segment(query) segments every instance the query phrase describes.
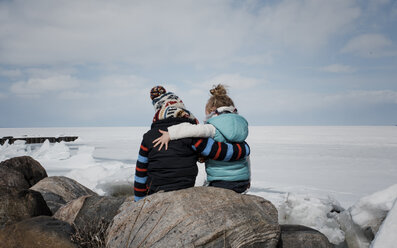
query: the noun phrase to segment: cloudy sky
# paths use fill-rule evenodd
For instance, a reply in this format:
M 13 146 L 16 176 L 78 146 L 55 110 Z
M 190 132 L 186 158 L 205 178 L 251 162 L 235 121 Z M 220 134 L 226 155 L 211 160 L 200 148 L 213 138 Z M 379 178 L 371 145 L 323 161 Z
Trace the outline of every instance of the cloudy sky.
M 0 127 L 111 126 L 148 126 L 154 113 L 149 96 L 150 87 L 160 84 L 181 97 L 187 106 L 201 121 L 204 117 L 204 106 L 209 96 L 209 90 L 213 84 L 223 83 L 229 86 L 230 94 L 241 114 L 245 116 L 251 125 L 397 125 L 397 0 L 218 0 L 175 0 L 159 1 L 103 0 L 89 1 L 54 0 L 16 1 L 0 0 Z

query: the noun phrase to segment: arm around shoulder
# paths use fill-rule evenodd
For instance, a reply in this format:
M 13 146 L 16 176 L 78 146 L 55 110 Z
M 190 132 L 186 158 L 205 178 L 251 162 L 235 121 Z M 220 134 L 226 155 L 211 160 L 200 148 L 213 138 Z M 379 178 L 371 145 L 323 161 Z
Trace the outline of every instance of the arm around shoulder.
M 171 140 L 174 140 L 183 138 L 196 137 L 196 138 L 200 137 L 204 138 L 213 137 L 215 136 L 215 132 L 216 130 L 214 126 L 210 124 L 195 124 L 187 123 L 188 122 L 168 127 L 168 129 L 169 135 Z
M 210 138 L 205 139 L 195 139 L 192 147 L 195 151 L 204 156 L 214 160 L 227 161 L 236 161 L 244 158 L 250 155 L 250 149 L 249 145 L 245 142 L 233 143 L 229 143 L 217 142 Z

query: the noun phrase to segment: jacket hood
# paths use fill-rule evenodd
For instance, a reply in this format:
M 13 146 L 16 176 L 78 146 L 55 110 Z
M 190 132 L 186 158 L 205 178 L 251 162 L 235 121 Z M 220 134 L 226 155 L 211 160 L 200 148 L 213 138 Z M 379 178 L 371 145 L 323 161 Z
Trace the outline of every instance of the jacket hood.
M 217 141 L 222 142 L 226 141 L 233 142 L 243 142 L 247 138 L 248 134 L 248 124 L 247 120 L 243 117 L 237 114 L 230 113 L 226 113 L 210 118 L 207 123 L 214 125 L 216 129 L 216 133 L 214 139 Z

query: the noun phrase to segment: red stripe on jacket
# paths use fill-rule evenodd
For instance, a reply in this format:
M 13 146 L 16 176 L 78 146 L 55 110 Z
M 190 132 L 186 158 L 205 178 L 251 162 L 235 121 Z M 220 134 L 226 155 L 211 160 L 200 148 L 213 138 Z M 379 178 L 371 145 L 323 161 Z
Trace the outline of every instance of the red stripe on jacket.
M 239 160 L 242 154 L 242 149 L 240 145 L 238 144 L 236 144 L 238 148 L 239 152 L 238 153 L 238 157 L 237 155 L 236 160 Z
M 147 172 L 147 169 L 143 168 L 136 167 L 136 170 L 140 172 Z
M 203 142 L 203 139 L 201 139 L 197 141 L 194 145 L 196 148 Z
M 147 190 L 147 188 L 143 189 L 138 188 L 134 187 L 134 190 L 140 192 L 146 192 Z
M 221 152 L 221 143 L 220 142 L 216 142 L 218 143 L 218 149 L 216 155 L 215 154 L 214 160 L 218 159 L 219 156 Z
M 143 151 L 147 152 L 149 149 L 148 148 L 143 146 L 142 144 L 140 147 Z

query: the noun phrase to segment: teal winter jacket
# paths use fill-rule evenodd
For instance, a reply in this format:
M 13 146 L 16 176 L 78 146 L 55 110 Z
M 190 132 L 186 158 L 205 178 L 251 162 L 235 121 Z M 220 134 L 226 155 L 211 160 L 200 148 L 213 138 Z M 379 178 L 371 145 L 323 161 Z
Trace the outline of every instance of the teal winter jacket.
M 245 118 L 237 114 L 233 113 L 225 113 L 217 116 L 211 117 L 207 122 L 208 124 L 212 124 L 216 129 L 214 140 L 218 142 L 242 142 L 247 138 L 248 134 L 248 123 Z M 231 162 L 208 160 L 206 163 L 207 181 L 211 182 L 212 181 L 222 180 L 223 181 L 241 181 L 250 179 L 250 173 L 249 162 L 248 157 L 240 160 Z

